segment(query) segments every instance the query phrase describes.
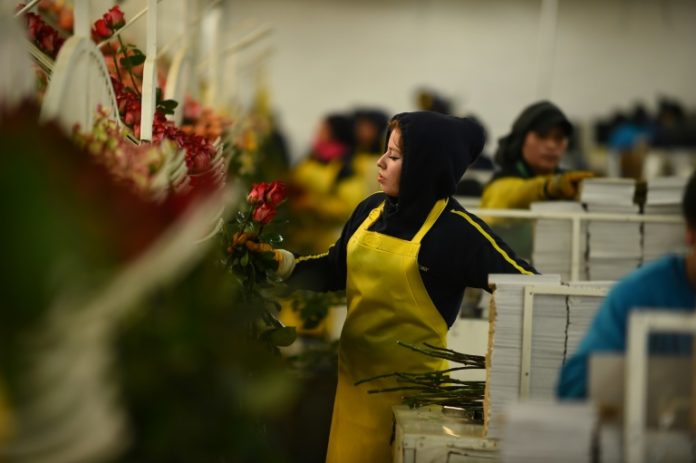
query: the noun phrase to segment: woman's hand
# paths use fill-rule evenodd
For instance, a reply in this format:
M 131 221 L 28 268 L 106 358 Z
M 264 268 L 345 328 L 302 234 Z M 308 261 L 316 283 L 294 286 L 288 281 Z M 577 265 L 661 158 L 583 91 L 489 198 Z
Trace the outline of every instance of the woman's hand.
M 546 196 L 550 199 L 576 199 L 579 192 L 579 186 L 582 181 L 587 178 L 593 177 L 594 173 L 587 171 L 570 171 L 550 177 L 547 181 L 545 187 Z
M 290 252 L 283 249 L 276 249 L 271 245 L 267 243 L 259 243 L 253 239 L 257 236 L 249 232 L 239 232 L 233 235 L 231 249 L 238 245 L 243 245 L 251 252 L 259 253 L 272 252 L 274 259 L 277 263 L 276 273 L 281 279 L 285 279 L 291 275 L 295 265 L 295 256 Z

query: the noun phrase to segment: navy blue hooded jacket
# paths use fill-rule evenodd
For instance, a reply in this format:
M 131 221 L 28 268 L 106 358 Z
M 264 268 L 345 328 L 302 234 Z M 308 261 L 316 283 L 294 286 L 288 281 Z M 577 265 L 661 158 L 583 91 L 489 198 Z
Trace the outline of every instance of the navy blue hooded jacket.
M 457 317 L 465 287 L 488 289 L 487 282 L 490 273 L 536 273 L 533 267 L 520 258 L 477 217 L 467 212 L 453 197 L 457 184 L 467 168 L 481 152 L 485 141 L 483 128 L 472 119 L 455 117 L 432 112 L 400 113 L 392 118 L 398 121 L 402 136 L 402 168 L 398 198 L 392 198 L 383 193 L 373 194 L 359 204 L 346 224 L 338 241 L 324 254 L 300 257 L 288 283 L 292 286 L 321 291 L 340 290 L 346 288 L 346 249 L 349 239 L 373 209 L 385 202 L 383 213 L 369 230 L 410 241 L 420 228 L 435 203 L 442 198 L 449 198 L 448 206 L 422 240 L 418 260 L 421 276 L 429 296 L 447 324 L 451 326 Z

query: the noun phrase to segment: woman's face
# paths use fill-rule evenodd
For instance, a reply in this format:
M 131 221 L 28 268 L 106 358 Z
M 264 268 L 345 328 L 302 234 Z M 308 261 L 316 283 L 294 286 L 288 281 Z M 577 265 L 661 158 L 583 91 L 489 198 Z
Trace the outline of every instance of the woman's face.
M 379 171 L 377 180 L 381 187 L 383 192 L 392 197 L 397 197 L 399 193 L 399 188 L 402 165 L 401 138 L 401 134 L 400 129 L 394 128 L 390 134 L 386 152 L 378 159 L 377 164 Z
M 561 127 L 554 127 L 543 135 L 530 131 L 526 136 L 522 149 L 522 156 L 529 166 L 534 170 L 536 174 L 543 175 L 554 173 L 558 167 L 562 156 L 566 151 L 568 144 L 568 137 Z

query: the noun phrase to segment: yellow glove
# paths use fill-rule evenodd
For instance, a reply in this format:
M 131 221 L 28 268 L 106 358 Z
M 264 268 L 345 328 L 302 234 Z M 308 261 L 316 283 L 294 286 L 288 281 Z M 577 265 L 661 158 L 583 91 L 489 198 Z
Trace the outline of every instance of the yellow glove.
M 271 245 L 267 243 L 259 243 L 250 238 L 256 237 L 253 233 L 247 232 L 238 233 L 233 236 L 232 242 L 228 251 L 231 252 L 234 247 L 238 245 L 244 245 L 249 251 L 258 253 L 269 252 L 273 252 L 273 257 L 277 264 L 276 274 L 282 279 L 285 279 L 290 276 L 295 266 L 295 256 L 290 252 L 283 249 L 276 249 Z
M 254 236 L 251 232 L 236 232 L 232 237 L 232 241 L 228 250 L 230 253 L 234 247 L 238 245 L 244 245 L 250 238 Z
M 245 246 L 252 252 L 272 252 L 274 255 L 274 259 L 278 265 L 276 271 L 277 275 L 282 279 L 285 279 L 290 276 L 295 266 L 295 256 L 290 252 L 283 249 L 276 249 L 267 243 L 257 243 L 253 241 L 246 241 Z
M 264 243 L 259 243 L 255 241 L 256 235 L 249 232 L 238 232 L 233 235 L 231 244 L 228 249 L 228 253 L 233 253 L 236 246 L 245 246 L 249 251 L 258 253 L 269 252 L 274 252 L 274 258 L 279 264 L 283 257 L 270 244 Z
M 545 187 L 546 196 L 550 199 L 574 199 L 578 196 L 580 183 L 587 178 L 593 177 L 594 173 L 586 171 L 571 171 L 549 177 L 547 181 Z

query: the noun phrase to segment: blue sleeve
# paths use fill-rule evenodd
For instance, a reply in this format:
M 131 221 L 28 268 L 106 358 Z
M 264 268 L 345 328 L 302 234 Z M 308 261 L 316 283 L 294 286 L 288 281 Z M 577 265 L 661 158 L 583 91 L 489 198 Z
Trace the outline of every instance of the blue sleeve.
M 556 388 L 556 393 L 559 398 L 586 398 L 588 391 L 588 375 L 589 359 L 592 354 L 598 352 L 625 351 L 625 343 L 626 323 L 629 311 L 633 304 L 629 301 L 627 290 L 624 285 L 618 284 L 607 296 L 600 307 L 587 333 L 581 342 L 576 352 L 567 360 L 562 369 Z

